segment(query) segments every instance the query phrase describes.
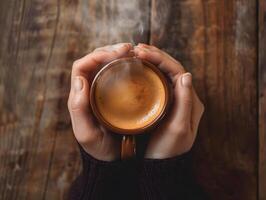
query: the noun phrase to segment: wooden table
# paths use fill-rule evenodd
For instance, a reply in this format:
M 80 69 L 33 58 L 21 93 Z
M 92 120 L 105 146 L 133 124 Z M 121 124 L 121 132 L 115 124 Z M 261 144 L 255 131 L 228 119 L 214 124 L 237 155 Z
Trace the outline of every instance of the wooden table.
M 136 1 L 122 0 L 3 0 L 0 3 L 0 174 L 0 199 L 6 200 L 55 199 L 65 198 L 68 188 L 80 170 L 80 158 L 73 135 L 68 111 L 66 106 L 70 83 L 70 74 L 73 61 L 100 46 L 120 42 L 143 42 L 155 45 L 169 53 L 183 64 L 188 71 L 192 72 L 196 89 L 206 108 L 197 139 L 193 149 L 193 166 L 196 178 L 212 199 L 219 200 L 253 200 L 257 199 L 266 200 L 266 66 L 266 0 L 142 0 Z

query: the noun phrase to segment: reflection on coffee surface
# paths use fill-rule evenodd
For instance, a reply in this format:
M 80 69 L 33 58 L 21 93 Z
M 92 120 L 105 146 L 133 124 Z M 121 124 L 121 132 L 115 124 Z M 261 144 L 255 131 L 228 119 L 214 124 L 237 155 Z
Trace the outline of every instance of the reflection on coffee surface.
M 125 62 L 124 64 L 115 65 L 107 69 L 99 76 L 95 89 L 95 102 L 98 109 L 103 118 L 113 126 L 123 129 L 136 129 L 144 127 L 150 124 L 155 120 L 156 120 L 163 110 L 166 99 L 164 86 L 161 80 L 153 70 L 146 66 L 139 63 L 129 64 Z

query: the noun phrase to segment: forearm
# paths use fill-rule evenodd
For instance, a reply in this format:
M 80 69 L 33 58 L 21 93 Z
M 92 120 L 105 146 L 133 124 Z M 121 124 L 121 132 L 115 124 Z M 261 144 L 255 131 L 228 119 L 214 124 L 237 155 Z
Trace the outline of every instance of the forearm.
M 203 193 L 195 182 L 192 176 L 191 171 L 189 168 L 189 154 L 183 154 L 185 155 L 178 156 L 174 158 L 164 159 L 148 159 L 144 160 L 142 168 L 142 172 L 140 176 L 140 188 L 143 200 L 157 200 L 184 199 L 193 200 L 206 199 Z
M 129 181 L 132 176 L 135 173 L 129 163 L 120 161 L 116 161 L 110 162 L 100 161 L 95 159 L 88 154 L 81 148 L 81 153 L 83 164 L 83 170 L 82 172 L 72 185 L 70 190 L 69 197 L 70 200 L 90 200 L 121 199 L 129 199 L 124 197 L 128 193 L 132 193 L 132 184 L 134 180 Z

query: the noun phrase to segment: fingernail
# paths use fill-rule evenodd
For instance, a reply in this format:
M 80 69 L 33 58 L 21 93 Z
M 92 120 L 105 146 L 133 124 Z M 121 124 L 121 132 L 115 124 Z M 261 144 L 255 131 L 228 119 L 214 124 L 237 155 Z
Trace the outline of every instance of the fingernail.
M 82 90 L 83 86 L 83 80 L 81 78 L 77 77 L 75 77 L 74 80 L 74 85 L 73 83 L 74 87 L 74 91 L 76 92 L 80 92 Z
M 191 87 L 192 85 L 192 75 L 190 73 L 186 73 L 182 75 L 182 79 L 181 80 L 182 86 L 187 87 Z

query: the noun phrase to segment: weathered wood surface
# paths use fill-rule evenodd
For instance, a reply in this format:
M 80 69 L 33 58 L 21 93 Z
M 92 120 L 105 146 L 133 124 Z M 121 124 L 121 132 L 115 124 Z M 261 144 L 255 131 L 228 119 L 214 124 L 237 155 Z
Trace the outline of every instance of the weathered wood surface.
M 266 1 L 264 0 L 260 0 L 259 3 L 259 58 L 259 199 L 262 200 L 266 200 Z
M 257 89 L 257 2 L 248 0 L 141 0 L 137 1 L 113 0 L 2 0 L 0 4 L 0 171 L 0 199 L 8 200 L 17 199 L 63 199 L 69 186 L 80 170 L 80 161 L 72 131 L 66 104 L 69 90 L 69 81 L 72 62 L 96 47 L 117 42 L 149 42 L 162 48 L 181 61 L 186 68 L 193 73 L 196 89 L 207 107 L 194 150 L 194 166 L 197 179 L 212 199 L 256 199 L 258 186 L 257 168 L 258 164 Z M 260 76 L 261 95 L 260 102 L 260 141 L 265 140 L 265 102 L 265 53 L 265 46 L 260 45 L 260 68 L 264 75 Z M 265 169 L 262 154 L 260 154 L 260 169 Z M 261 29 L 261 39 L 265 38 L 265 29 Z M 265 179 L 260 179 L 260 183 L 265 183 Z M 261 145 L 260 152 L 265 151 Z M 261 11 L 265 13 L 265 5 Z M 259 177 L 265 176 L 262 172 Z
M 63 199 L 70 184 L 79 172 L 80 166 L 79 155 L 72 132 L 70 120 L 66 104 L 68 96 L 72 62 L 98 46 L 125 41 L 147 42 L 148 33 L 145 27 L 149 27 L 149 19 L 145 13 L 149 13 L 149 1 L 130 1 L 126 6 L 125 1 L 120 1 L 120 8 L 117 1 L 103 0 L 80 1 L 75 0 L 5 0 L 0 2 L 0 45 L 0 148 L 0 199 L 7 200 L 18 199 L 22 200 L 39 199 Z M 127 15 L 127 5 L 142 11 L 136 17 Z M 118 15 L 126 24 L 118 23 Z
M 203 1 L 199 0 L 189 1 L 153 0 L 152 8 L 151 33 L 151 43 L 164 49 L 178 59 L 185 66 L 187 70 L 192 72 L 196 89 L 205 105 L 206 109 L 194 150 L 194 168 L 199 182 L 208 193 L 211 198 L 216 200 L 257 199 L 257 148 L 258 144 L 257 123 L 257 86 L 256 82 L 257 62 L 257 6 L 256 1 L 242 0 L 216 0 Z M 157 28 L 158 14 L 167 7 L 171 9 L 164 24 Z

